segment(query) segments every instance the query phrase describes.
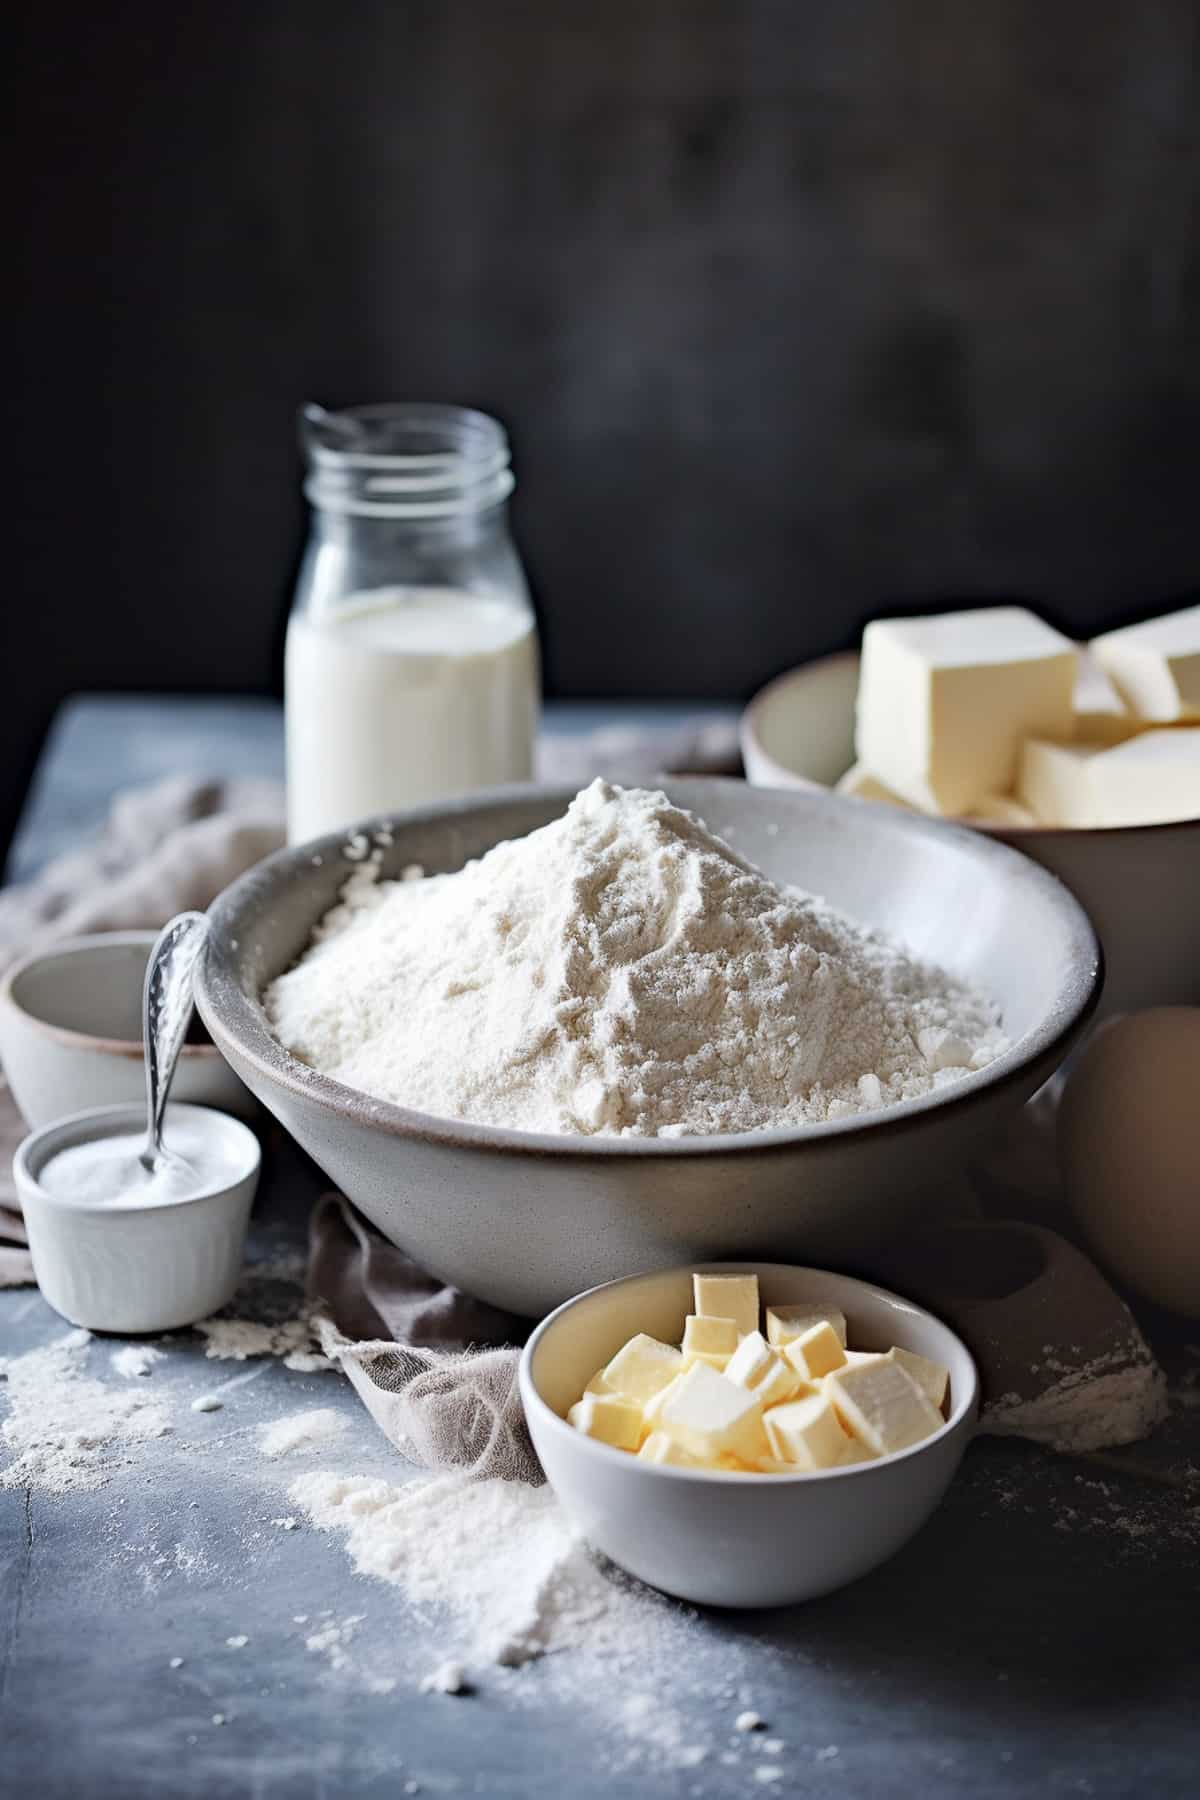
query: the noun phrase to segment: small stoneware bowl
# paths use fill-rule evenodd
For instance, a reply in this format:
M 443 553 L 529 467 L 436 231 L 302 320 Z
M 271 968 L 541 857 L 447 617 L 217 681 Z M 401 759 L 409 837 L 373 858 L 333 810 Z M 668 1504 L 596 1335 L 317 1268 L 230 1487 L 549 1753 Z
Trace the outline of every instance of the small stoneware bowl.
M 137 1103 L 145 1091 L 141 1015 L 142 991 L 147 962 L 157 933 L 141 930 L 100 934 L 60 942 L 17 963 L 0 982 L 0 1061 L 22 1115 L 33 1129 L 90 1106 Z M 216 1107 L 246 1116 L 253 1114 L 254 1100 L 213 1043 L 187 1043 L 181 1053 L 171 1090 L 178 1101 Z
M 1200 1002 L 1200 813 L 1196 818 L 1153 825 L 1087 829 L 958 821 L 985 836 L 1008 843 L 1057 875 L 1083 904 L 1097 930 L 1105 953 L 1106 979 L 1102 1011 L 1108 1014 L 1159 1005 Z M 757 787 L 821 792 L 833 787 L 854 762 L 854 726 L 860 657 L 854 652 L 820 658 L 780 675 L 753 697 L 740 719 L 740 742 L 748 780 Z
M 959 1337 L 933 1315 L 882 1288 L 848 1277 L 787 1264 L 719 1263 L 632 1276 L 589 1291 L 553 1312 L 530 1337 L 520 1363 L 520 1391 L 533 1443 L 553 1489 L 591 1545 L 645 1582 L 695 1603 L 751 1608 L 794 1603 L 832 1591 L 869 1572 L 897 1551 L 929 1519 L 957 1469 L 977 1415 L 978 1383 L 973 1359 Z M 592 1375 L 637 1331 L 678 1343 L 690 1305 L 695 1270 L 756 1273 L 764 1305 L 826 1300 L 845 1312 L 851 1347 L 884 1350 L 895 1344 L 936 1360 L 950 1370 L 948 1421 L 928 1439 L 898 1454 L 840 1469 L 785 1475 L 698 1471 L 654 1465 L 590 1439 L 566 1424 L 565 1414 Z
M 103 1107 L 77 1113 L 31 1134 L 17 1149 L 12 1169 L 24 1216 L 36 1278 L 46 1301 L 73 1324 L 93 1330 L 130 1334 L 158 1332 L 184 1327 L 217 1311 L 231 1299 L 240 1278 L 247 1225 L 259 1177 L 261 1154 L 257 1139 L 245 1124 L 213 1109 L 171 1104 L 165 1109 L 164 1134 L 170 1144 L 172 1122 L 186 1115 L 201 1126 L 237 1175 L 188 1197 L 150 1205 L 118 1202 L 96 1207 L 48 1192 L 40 1185 L 39 1174 L 53 1155 L 82 1142 L 145 1129 L 145 1107 Z

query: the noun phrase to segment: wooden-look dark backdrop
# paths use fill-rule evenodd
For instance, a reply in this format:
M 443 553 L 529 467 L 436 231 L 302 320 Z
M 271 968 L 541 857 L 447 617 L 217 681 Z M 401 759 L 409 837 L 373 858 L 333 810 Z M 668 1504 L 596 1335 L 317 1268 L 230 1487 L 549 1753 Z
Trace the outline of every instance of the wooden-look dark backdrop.
M 434 396 L 493 408 L 512 428 L 519 476 L 516 517 L 541 608 L 551 691 L 576 694 L 740 695 L 787 662 L 846 644 L 873 610 L 964 596 L 1025 595 L 1077 630 L 1138 614 L 1194 590 L 1200 573 L 1200 88 L 1196 0 L 417 0 L 216 0 L 198 5 L 59 2 L 26 10 L 9 58 L 15 137 L 6 422 L 13 461 L 0 648 L 0 844 L 50 707 L 76 688 L 265 689 L 277 681 L 280 634 L 302 526 L 293 420 L 299 402 Z

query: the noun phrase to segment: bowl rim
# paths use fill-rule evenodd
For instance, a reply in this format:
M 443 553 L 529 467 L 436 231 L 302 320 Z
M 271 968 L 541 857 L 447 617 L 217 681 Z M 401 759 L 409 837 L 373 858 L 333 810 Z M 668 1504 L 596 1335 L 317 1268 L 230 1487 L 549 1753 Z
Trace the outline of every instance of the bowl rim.
M 58 940 L 31 950 L 16 961 L 0 977 L 0 1006 L 6 1007 L 33 1028 L 64 1047 L 142 1061 L 145 1049 L 141 1040 L 111 1037 L 83 1032 L 44 1018 L 21 1003 L 14 990 L 18 980 L 36 966 L 74 955 L 144 946 L 149 950 L 157 939 L 158 931 L 148 928 L 132 928 L 109 932 L 90 933 Z M 215 1043 L 185 1044 L 181 1048 L 180 1056 L 190 1060 L 208 1060 L 220 1053 Z
M 14 1178 L 27 1189 L 21 1198 L 26 1205 L 31 1193 L 37 1206 L 72 1216 L 118 1218 L 158 1216 L 232 1195 L 261 1170 L 262 1147 L 255 1133 L 242 1121 L 219 1109 L 188 1102 L 167 1101 L 166 1117 L 176 1111 L 220 1121 L 222 1130 L 235 1129 L 233 1134 L 247 1140 L 247 1164 L 235 1178 L 202 1188 L 199 1192 L 149 1204 L 132 1205 L 116 1202 L 100 1207 L 47 1191 L 29 1165 L 32 1158 L 42 1149 L 46 1139 L 87 1123 L 111 1123 L 114 1131 L 97 1131 L 96 1138 L 111 1136 L 124 1124 L 144 1133 L 147 1115 L 144 1105 L 116 1103 L 82 1109 L 59 1117 L 31 1131 L 22 1139 L 13 1156 Z
M 568 806 L 576 788 L 532 783 L 481 790 L 434 806 L 370 818 L 326 836 L 273 852 L 223 890 L 208 910 L 210 929 L 195 975 L 195 1003 L 214 1041 L 244 1080 L 241 1064 L 249 1064 L 257 1075 L 337 1118 L 350 1118 L 387 1133 L 453 1148 L 551 1158 L 690 1157 L 793 1154 L 799 1145 L 866 1132 L 899 1134 L 922 1127 L 932 1111 L 986 1104 L 996 1090 L 1023 1082 L 1028 1069 L 1043 1062 L 1055 1066 L 1098 1007 L 1104 976 L 1104 953 L 1087 911 L 1057 876 L 1009 846 L 986 839 L 960 825 L 888 808 L 875 809 L 895 830 L 934 837 L 956 834 L 975 856 L 1005 865 L 1036 886 L 1070 919 L 1081 951 L 1072 981 L 1053 1012 L 987 1065 L 927 1094 L 841 1119 L 737 1132 L 666 1138 L 533 1132 L 427 1113 L 376 1097 L 323 1074 L 294 1058 L 271 1033 L 260 1005 L 250 1000 L 236 977 L 223 940 L 236 941 L 244 929 L 227 930 L 241 905 L 269 875 L 340 855 L 349 840 L 503 807 L 527 799 Z M 726 777 L 663 777 L 679 804 L 691 803 L 690 788 L 743 788 L 748 784 Z M 805 800 L 841 812 L 861 805 L 813 786 Z M 348 876 L 362 860 L 342 858 Z
M 753 694 L 738 718 L 738 737 L 745 763 L 747 745 L 752 746 L 754 756 L 784 779 L 781 785 L 819 793 L 832 793 L 836 790 L 785 765 L 765 747 L 759 730 L 762 714 L 778 693 L 815 675 L 818 670 L 834 665 L 860 661 L 858 651 L 846 650 L 810 659 L 778 673 Z M 1183 833 L 1200 826 L 1200 813 L 1182 819 L 1132 825 L 1073 827 L 969 819 L 959 815 L 936 816 L 939 822 L 957 825 L 984 836 L 1017 842 L 1034 837 L 1057 839 L 1098 839 L 1118 835 Z M 1176 728 L 1164 722 L 1160 729 Z M 858 800 L 856 804 L 882 804 Z M 918 813 L 918 817 L 936 817 Z
M 909 1447 L 870 1460 L 833 1468 L 763 1475 L 762 1484 L 769 1492 L 784 1484 L 802 1484 L 877 1475 L 933 1448 L 952 1432 L 971 1426 L 980 1398 L 980 1379 L 975 1357 L 956 1330 L 932 1311 L 880 1284 L 812 1265 L 742 1260 L 734 1262 L 689 1262 L 661 1270 L 644 1270 L 593 1287 L 560 1304 L 537 1325 L 521 1351 L 518 1372 L 520 1394 L 528 1416 L 532 1404 L 541 1426 L 568 1435 L 574 1448 L 584 1454 L 601 1454 L 609 1468 L 617 1461 L 623 1466 L 642 1467 L 647 1474 L 689 1481 L 732 1483 L 752 1491 L 760 1484 L 747 1480 L 747 1471 L 684 1468 L 648 1463 L 574 1430 L 543 1398 L 532 1375 L 533 1356 L 540 1341 L 552 1332 L 571 1310 L 612 1290 L 644 1279 L 695 1273 L 766 1273 L 811 1274 L 846 1285 L 929 1320 L 947 1333 L 965 1360 L 971 1376 L 966 1391 L 939 1428 Z

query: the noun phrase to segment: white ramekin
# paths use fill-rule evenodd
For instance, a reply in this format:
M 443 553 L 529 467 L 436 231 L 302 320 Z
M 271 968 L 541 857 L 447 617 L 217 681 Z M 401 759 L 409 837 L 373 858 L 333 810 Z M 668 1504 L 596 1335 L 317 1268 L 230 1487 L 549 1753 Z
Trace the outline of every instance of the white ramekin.
M 832 1591 L 862 1576 L 899 1550 L 931 1516 L 957 1469 L 978 1415 L 978 1380 L 972 1357 L 958 1335 L 931 1314 L 888 1290 L 844 1275 L 784 1263 L 701 1263 L 624 1278 L 580 1295 L 551 1314 L 531 1335 L 520 1360 L 520 1392 L 532 1440 L 551 1486 L 590 1544 L 648 1584 L 694 1603 L 744 1608 L 791 1604 Z M 882 1351 L 894 1343 L 944 1364 L 950 1371 L 950 1413 L 943 1427 L 907 1450 L 869 1462 L 821 1471 L 755 1475 L 654 1465 L 591 1439 L 570 1427 L 564 1415 L 587 1381 L 637 1330 L 677 1343 L 692 1302 L 692 1272 L 698 1268 L 708 1272 L 755 1273 L 764 1305 L 824 1300 L 845 1311 L 852 1346 Z
M 172 1120 L 187 1116 L 195 1128 L 211 1133 L 225 1160 L 239 1171 L 236 1178 L 187 1198 L 149 1205 L 88 1205 L 45 1191 L 38 1178 L 51 1156 L 86 1140 L 145 1130 L 143 1107 L 111 1106 L 82 1110 L 34 1132 L 21 1143 L 14 1157 L 13 1170 L 38 1285 L 47 1301 L 73 1325 L 124 1334 L 153 1333 L 186 1326 L 216 1311 L 232 1297 L 241 1273 L 245 1235 L 262 1159 L 258 1140 L 245 1124 L 207 1107 L 173 1104 L 166 1107 L 165 1130 L 169 1142 Z

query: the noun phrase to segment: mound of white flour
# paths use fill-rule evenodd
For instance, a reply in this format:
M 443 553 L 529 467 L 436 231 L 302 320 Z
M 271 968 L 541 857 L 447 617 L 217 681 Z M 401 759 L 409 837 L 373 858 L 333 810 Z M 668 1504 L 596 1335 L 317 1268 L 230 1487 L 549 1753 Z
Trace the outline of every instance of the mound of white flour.
M 282 1045 L 310 1066 L 368 1094 L 434 1114 L 551 1133 L 677 1135 L 740 1131 L 841 1117 L 919 1095 L 988 1062 L 1005 1046 L 991 1001 L 799 891 L 784 891 L 661 793 L 594 783 L 580 793 L 562 818 L 446 876 L 381 882 L 369 864 L 356 871 L 299 964 L 268 987 L 263 1004 Z

